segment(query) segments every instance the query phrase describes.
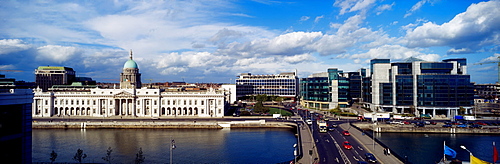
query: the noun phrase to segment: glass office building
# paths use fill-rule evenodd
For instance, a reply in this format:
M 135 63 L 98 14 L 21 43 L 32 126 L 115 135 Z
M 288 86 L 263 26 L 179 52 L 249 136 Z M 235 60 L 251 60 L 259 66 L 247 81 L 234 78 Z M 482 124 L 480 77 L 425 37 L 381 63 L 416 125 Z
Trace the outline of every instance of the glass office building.
M 371 81 L 372 85 L 372 99 L 369 103 L 372 110 L 383 112 L 425 114 L 433 116 L 443 116 L 447 117 L 457 114 L 460 108 L 471 109 L 474 103 L 474 85 L 470 81 L 470 75 L 466 74 L 466 59 L 448 59 L 441 62 L 428 62 L 414 59 L 411 61 L 391 63 L 372 62 L 373 73 Z

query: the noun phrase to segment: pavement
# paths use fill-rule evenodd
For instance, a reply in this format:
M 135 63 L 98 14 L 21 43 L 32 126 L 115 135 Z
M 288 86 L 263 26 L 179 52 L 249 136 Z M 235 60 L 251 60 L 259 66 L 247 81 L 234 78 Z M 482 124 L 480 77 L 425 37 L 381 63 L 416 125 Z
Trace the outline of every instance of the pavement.
M 302 120 L 300 116 L 294 116 L 296 117 L 292 117 L 292 119 L 297 119 L 297 121 L 301 121 L 302 123 L 299 128 L 300 133 L 301 137 L 301 144 L 303 153 L 301 158 L 296 162 L 299 164 L 307 164 L 318 163 L 319 157 L 318 157 L 316 145 L 310 129 L 308 125 Z M 312 150 L 312 155 L 310 154 L 310 150 Z
M 348 124 L 348 123 L 338 125 L 343 129 L 349 129 L 351 136 L 355 138 L 367 151 L 375 155 L 375 156 L 378 161 L 378 163 L 385 164 L 398 164 L 398 163 L 402 164 L 403 162 L 399 160 L 399 159 L 392 155 L 385 155 L 384 152 L 384 147 L 377 143 L 378 142 L 373 142 L 372 138 L 366 135 L 363 135 L 362 132 Z

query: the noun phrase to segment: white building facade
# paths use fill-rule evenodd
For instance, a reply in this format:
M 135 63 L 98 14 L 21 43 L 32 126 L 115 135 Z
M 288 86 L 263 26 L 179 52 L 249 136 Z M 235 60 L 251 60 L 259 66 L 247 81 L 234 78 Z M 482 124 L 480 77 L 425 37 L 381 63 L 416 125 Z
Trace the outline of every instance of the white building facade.
M 230 94 L 227 90 L 217 90 L 213 89 L 196 91 L 180 91 L 172 92 L 159 89 L 148 89 L 144 87 L 139 89 L 132 87 L 134 84 L 129 82 L 134 82 L 140 85 L 140 82 L 121 77 L 125 81 L 120 84 L 127 84 L 119 89 L 115 88 L 111 89 L 91 88 L 76 90 L 59 90 L 44 92 L 39 88 L 34 90 L 33 113 L 33 117 L 73 116 L 108 117 L 112 116 L 129 117 L 175 117 L 179 116 L 196 117 L 223 117 L 227 107 Z M 130 56 L 130 60 L 125 63 L 123 71 L 129 71 L 120 75 L 123 76 L 134 77 L 129 70 L 132 65 L 137 71 L 135 77 L 140 76 L 137 65 Z

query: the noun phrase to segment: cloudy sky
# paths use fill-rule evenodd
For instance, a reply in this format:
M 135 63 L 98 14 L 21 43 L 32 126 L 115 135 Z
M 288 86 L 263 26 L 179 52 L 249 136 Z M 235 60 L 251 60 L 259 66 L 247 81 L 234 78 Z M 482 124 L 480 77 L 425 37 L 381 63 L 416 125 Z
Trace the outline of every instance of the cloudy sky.
M 370 58 L 388 58 L 392 61 L 401 61 L 412 56 L 428 61 L 438 61 L 451 58 L 467 58 L 469 75 L 474 83 L 493 83 L 497 81 L 497 64 L 493 63 L 478 65 L 474 64 L 498 61 L 500 54 L 500 1 L 452 0 L 356 0 L 316 1 L 291 0 L 279 1 L 264 0 L 224 1 L 217 0 L 189 1 L 162 0 L 152 1 L 76 1 L 58 0 L 22 1 L 7 0 L 0 3 L 0 70 L 18 70 L 23 72 L 0 72 L 18 80 L 34 81 L 34 70 L 39 66 L 65 66 L 74 68 L 78 76 L 91 77 L 100 82 L 116 82 L 131 49 L 142 73 L 143 83 L 172 81 L 233 83 L 239 73 L 272 74 L 297 70 L 301 78 L 313 73 L 324 72 L 329 68 L 337 68 L 347 71 L 355 71 L 363 67 L 368 68 Z

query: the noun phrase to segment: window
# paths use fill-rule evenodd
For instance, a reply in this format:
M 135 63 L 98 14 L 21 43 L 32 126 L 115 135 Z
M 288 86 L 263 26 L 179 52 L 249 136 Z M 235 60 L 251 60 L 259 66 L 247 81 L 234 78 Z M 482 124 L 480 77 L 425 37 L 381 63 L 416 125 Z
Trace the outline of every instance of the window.
M 177 101 L 173 100 L 172 102 L 174 106 L 176 103 L 175 102 Z
M 111 99 L 109 102 L 110 105 L 113 105 L 113 101 Z
M 49 110 L 45 109 L 45 113 L 48 113 L 48 111 Z
M 162 100 L 162 105 L 165 105 L 165 100 Z
M 185 101 L 184 99 L 184 105 L 188 104 L 187 103 L 186 99 Z
M 201 105 L 204 105 L 204 100 L 202 100 L 201 103 Z
M 96 100 L 93 100 L 93 105 L 96 105 Z
M 54 103 L 54 105 L 57 105 L 58 104 L 58 100 L 55 100 Z
M 154 105 L 157 105 L 157 100 L 154 100 Z M 156 113 L 156 112 L 155 111 L 155 113 Z
M 192 105 L 192 100 L 189 100 L 189 105 Z
M 194 100 L 194 105 L 197 105 L 197 100 Z
M 74 100 L 71 100 L 71 105 L 75 104 L 74 103 Z
M 137 105 L 140 105 L 140 100 L 138 100 L 137 103 Z
M 79 100 L 76 100 L 76 105 L 79 105 Z
M 167 100 L 167 105 L 170 105 L 170 100 Z
M 48 100 L 45 100 L 45 105 L 48 105 Z

